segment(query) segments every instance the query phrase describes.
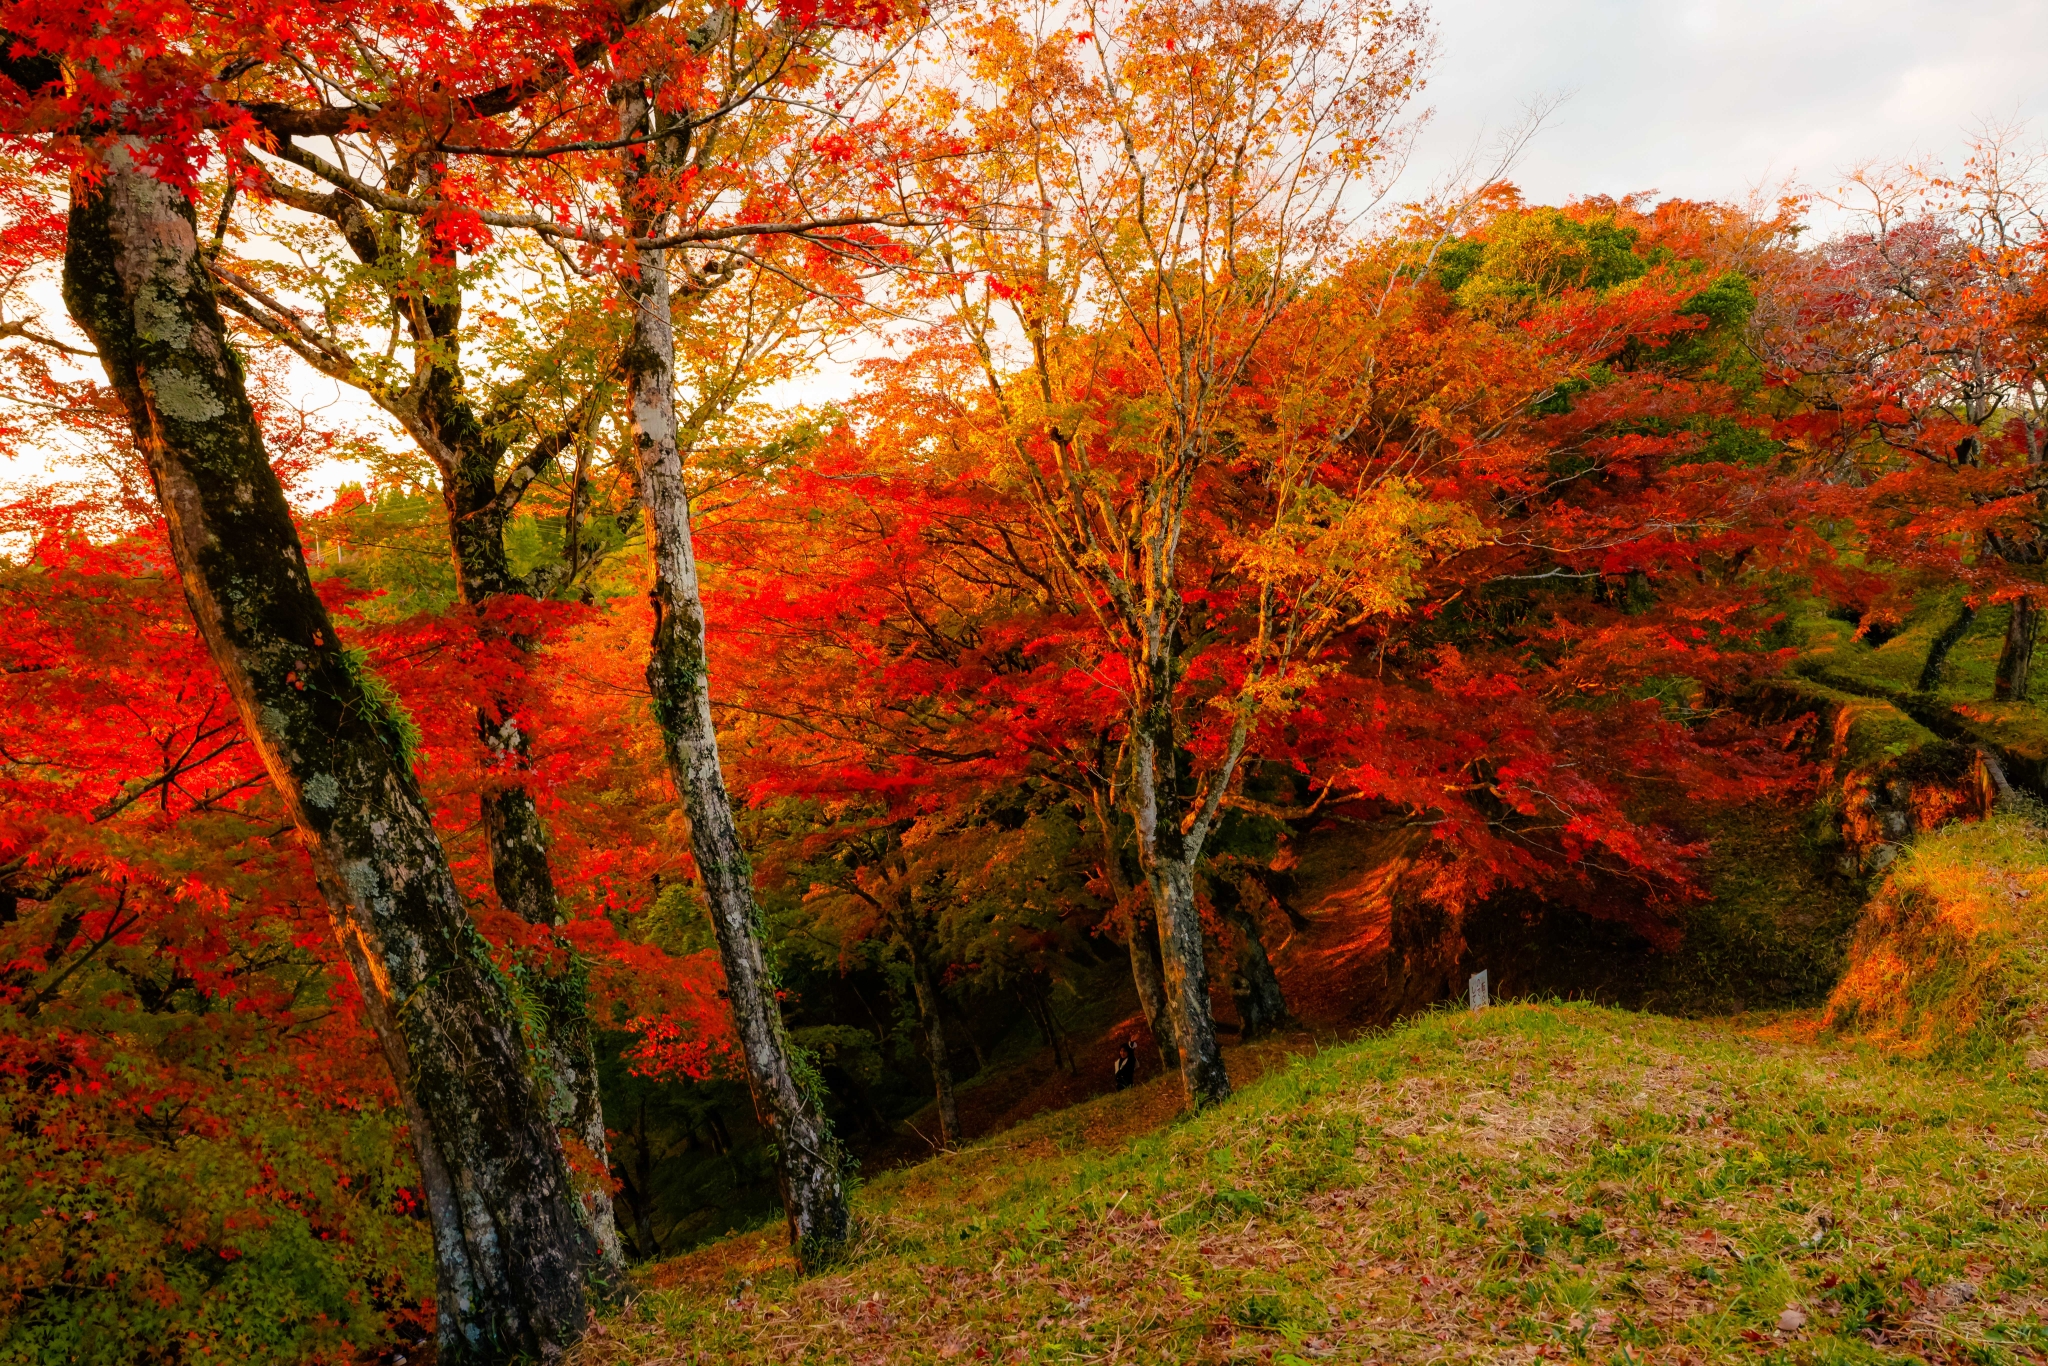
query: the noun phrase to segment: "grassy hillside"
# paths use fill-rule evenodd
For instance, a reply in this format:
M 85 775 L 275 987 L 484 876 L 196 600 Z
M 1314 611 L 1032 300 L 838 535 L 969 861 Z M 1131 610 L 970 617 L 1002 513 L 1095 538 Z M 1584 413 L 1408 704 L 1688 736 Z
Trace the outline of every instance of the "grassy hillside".
M 1380 1036 L 1284 1064 L 1216 1112 L 1176 1122 L 1161 1083 L 1047 1115 L 968 1150 L 876 1179 L 859 1193 L 862 1243 L 839 1272 L 798 1282 L 770 1229 L 661 1266 L 642 1295 L 581 1350 L 582 1366 L 630 1362 L 1019 1362 L 1589 1360 L 1604 1362 L 2042 1361 L 2048 1350 L 2048 1152 L 2041 1142 L 2048 1090 L 2034 1071 L 1960 1073 L 1859 1048 L 1817 1046 L 1809 1024 L 1746 1029 L 1578 1006 L 1516 1006 L 1424 1017 Z
M 1870 736 L 1852 746 L 1851 763 L 1862 764 L 1888 753 L 1897 755 L 1928 741 L 1928 725 L 1944 738 L 1967 745 L 1985 744 L 2004 755 L 2016 781 L 2039 782 L 2048 771 L 2048 711 L 2037 702 L 1993 702 L 1993 676 L 2011 609 L 1997 605 L 1975 614 L 1953 645 L 1930 691 L 1919 691 L 1924 662 L 1934 638 L 1957 622 L 1960 595 L 1928 595 L 1892 634 L 1875 646 L 1855 638 L 1851 625 L 1822 616 L 1807 603 L 1795 625 L 1803 640 L 1802 657 L 1795 670 L 1828 687 L 1857 697 L 1897 703 L 1901 711 L 1890 716 L 1874 710 L 1860 728 Z M 2048 651 L 2035 658 L 2034 697 L 2048 687 Z
M 1851 948 L 1849 969 L 1834 991 L 1824 1017 L 1827 1026 L 1945 1061 L 1979 1064 L 2007 1060 L 2015 1047 L 2032 1052 L 2048 997 L 2041 975 L 2048 967 L 2048 837 L 2029 815 L 1999 814 L 1981 822 L 1954 824 L 1920 837 L 1888 873 L 1866 912 Z

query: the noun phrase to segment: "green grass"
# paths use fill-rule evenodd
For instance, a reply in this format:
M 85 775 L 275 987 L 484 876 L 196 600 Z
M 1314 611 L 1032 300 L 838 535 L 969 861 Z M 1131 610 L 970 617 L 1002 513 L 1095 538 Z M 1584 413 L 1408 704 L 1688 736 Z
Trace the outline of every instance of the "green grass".
M 1854 639 L 1852 627 L 1823 615 L 1819 603 L 1805 602 L 1795 612 L 1795 629 L 1803 644 L 1799 669 L 1821 680 L 1805 684 L 1829 692 L 1822 684 L 1837 683 L 1867 697 L 1917 698 L 1946 712 L 1974 740 L 1984 741 L 2037 765 L 2048 759 L 2048 708 L 2039 703 L 1993 702 L 1995 671 L 2011 609 L 1999 604 L 1980 610 L 1949 652 L 1933 692 L 1923 695 L 1916 692 L 1930 643 L 1954 620 L 1961 602 L 1960 593 L 1926 595 L 1893 635 L 1876 648 Z M 1864 746 L 1864 753 L 1887 754 L 1922 743 L 1926 737 L 1913 722 L 1899 714 L 1896 721 L 1875 714 L 1857 719 L 1859 727 L 1889 727 L 1891 733 Z M 2048 650 L 2037 650 L 2032 680 L 2036 697 L 2048 696 Z
M 1151 1127 L 1142 1090 L 1059 1111 L 959 1153 L 876 1179 L 859 1192 L 860 1243 L 844 1266 L 799 1280 L 772 1232 L 729 1241 L 656 1269 L 639 1297 L 578 1350 L 582 1362 L 876 1362 L 1483 1361 L 1710 1362 L 2041 1361 L 2048 1346 L 2048 1147 L 2043 1141 L 2045 1089 L 2032 1070 L 1956 1072 L 1866 1049 L 1815 1044 L 1811 1021 L 1753 1029 L 1554 1004 L 1428 1015 L 1378 1037 L 1295 1060 L 1204 1116 Z M 1788 1308 L 1805 1322 L 1781 1331 Z

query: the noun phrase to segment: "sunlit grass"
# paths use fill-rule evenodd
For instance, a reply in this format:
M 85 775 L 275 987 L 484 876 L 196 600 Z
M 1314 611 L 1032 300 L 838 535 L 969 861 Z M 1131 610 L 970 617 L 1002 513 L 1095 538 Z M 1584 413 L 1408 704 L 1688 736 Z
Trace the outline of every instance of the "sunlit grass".
M 1830 1027 L 1952 1062 L 1993 1062 L 2014 1050 L 2030 1052 L 2048 994 L 2041 975 L 2048 970 L 2048 833 L 2026 815 L 1999 814 L 1980 822 L 1957 823 L 1919 837 L 1889 872 L 1868 907 L 1851 948 L 1848 970 L 1834 991 L 1824 1018 Z

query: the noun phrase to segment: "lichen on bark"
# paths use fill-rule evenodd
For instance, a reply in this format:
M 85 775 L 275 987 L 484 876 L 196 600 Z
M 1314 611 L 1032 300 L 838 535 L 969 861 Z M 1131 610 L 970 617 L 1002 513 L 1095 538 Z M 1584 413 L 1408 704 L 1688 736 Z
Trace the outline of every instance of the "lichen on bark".
M 527 1075 L 523 1042 L 505 990 L 483 954 L 404 752 L 403 728 L 359 661 L 349 659 L 306 571 L 305 559 L 200 260 L 191 206 L 180 193 L 144 172 L 142 150 L 116 138 L 104 146 L 99 177 L 74 183 L 64 274 L 65 303 L 95 345 L 152 476 L 187 602 L 256 749 L 303 835 L 335 929 L 409 1113 L 438 1254 L 441 1360 L 485 1362 L 557 1355 L 585 1326 L 586 1234 L 576 1218 L 561 1146 Z

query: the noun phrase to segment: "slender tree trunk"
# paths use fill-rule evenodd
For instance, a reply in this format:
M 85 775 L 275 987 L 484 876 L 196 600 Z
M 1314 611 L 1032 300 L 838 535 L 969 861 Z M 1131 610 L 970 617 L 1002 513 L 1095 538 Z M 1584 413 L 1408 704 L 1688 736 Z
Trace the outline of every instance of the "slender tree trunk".
M 1041 975 L 1034 974 L 1017 988 L 1019 999 L 1044 1040 L 1053 1053 L 1056 1065 L 1071 1074 L 1075 1069 L 1071 1054 L 1062 1041 L 1060 1028 L 1050 1005 L 1050 993 Z
M 674 358 L 666 252 L 629 250 L 619 280 L 634 323 L 622 363 L 655 578 L 651 594 L 656 621 L 646 676 L 671 771 L 690 820 L 693 853 L 711 912 L 756 1113 L 774 1144 L 790 1235 L 800 1263 L 811 1268 L 830 1259 L 849 1234 L 849 1214 L 832 1142 L 818 1103 L 798 1081 L 765 956 L 748 858 L 741 844 L 721 770 L 709 696 L 704 624 L 674 408 Z M 627 148 L 623 154 L 622 197 L 631 234 L 645 237 L 664 214 L 645 203 L 645 148 Z M 629 90 L 618 95 L 620 136 L 636 136 L 650 127 L 651 107 L 643 91 Z
M 1155 1041 L 1163 1068 L 1171 1073 L 1179 1070 L 1179 1053 L 1174 1041 L 1175 1032 L 1166 1004 L 1159 938 L 1154 918 L 1142 912 L 1126 878 L 1107 794 L 1097 785 L 1091 794 L 1104 854 L 1104 873 L 1122 918 L 1134 985 L 1142 1012 Z
M 621 1158 L 613 1169 L 633 1218 L 635 1253 L 644 1260 L 660 1251 L 652 1231 L 651 1161 L 646 1130 L 646 1103 L 644 1095 L 638 1104 L 633 1135 L 633 1167 L 630 1172 Z
M 955 1004 L 952 1011 L 961 1036 L 965 1041 L 975 1061 L 977 1076 L 987 1071 L 988 1063 L 985 1048 L 977 1033 L 973 1020 L 965 1009 Z
M 407 320 L 414 345 L 413 436 L 442 472 L 445 516 L 459 596 L 468 607 L 481 610 L 496 596 L 529 594 L 529 585 L 511 570 L 503 533 L 518 494 L 546 462 L 520 461 L 502 488 L 498 476 L 508 448 L 478 417 L 466 392 L 457 352 L 464 302 L 454 280 L 442 280 L 440 289 L 408 287 L 394 290 L 391 302 Z M 542 1052 L 553 1079 L 548 1089 L 550 1114 L 574 1156 L 571 1167 L 594 1258 L 587 1270 L 600 1282 L 617 1283 L 625 1258 L 604 1173 L 609 1165 L 582 967 L 563 943 L 568 968 L 541 983 L 549 1010 Z M 480 797 L 480 812 L 494 888 L 502 905 L 532 924 L 554 927 L 560 920 L 543 821 L 522 776 L 528 768 L 528 741 L 508 700 L 492 697 L 476 706 L 479 737 L 495 759 L 493 776 Z M 360 261 L 371 267 L 390 264 L 375 222 L 355 198 L 337 192 L 295 205 L 329 218 Z M 536 444 L 535 452 L 559 449 L 567 434 Z
M 948 1046 L 942 1021 L 939 994 L 925 957 L 906 938 L 905 943 L 910 962 L 915 998 L 925 1035 L 925 1046 L 932 1070 L 943 1146 L 951 1149 L 960 1141 L 953 1080 L 948 1060 Z
M 1153 1035 L 1163 1069 L 1172 1072 L 1179 1072 L 1179 1052 L 1175 1042 L 1175 1028 L 1167 1007 L 1159 935 L 1155 919 L 1126 903 L 1126 937 L 1133 977 L 1144 1017 Z
M 451 283 L 444 298 L 416 303 L 415 313 L 428 320 L 419 342 L 418 412 L 452 463 L 444 472 L 444 503 L 458 590 L 465 605 L 479 613 L 498 597 L 531 595 L 528 583 L 512 571 L 503 536 L 511 507 L 498 478 L 507 450 L 479 421 L 465 392 L 460 369 L 432 343 L 452 344 L 463 316 L 460 296 Z M 599 1282 L 617 1285 L 624 1270 L 624 1254 L 606 1173 L 610 1167 L 583 968 L 575 951 L 558 939 L 564 967 L 546 972 L 539 984 L 547 1009 L 543 1055 L 551 1079 L 547 1095 L 550 1117 L 562 1133 L 578 1191 L 577 1209 L 591 1235 L 592 1263 L 587 1269 Z M 480 814 L 494 889 L 504 907 L 533 925 L 556 928 L 562 919 L 549 856 L 547 830 L 524 776 L 529 769 L 529 741 L 510 699 L 493 696 L 476 706 L 477 727 L 494 769 L 480 797 Z M 509 477 L 526 482 L 533 472 L 524 462 Z M 512 645 L 525 652 L 532 643 L 514 635 Z
M 1210 883 L 1214 903 L 1224 919 L 1238 931 L 1240 938 L 1231 992 L 1242 1023 L 1241 1039 L 1252 1039 L 1279 1028 L 1292 1017 L 1262 941 L 1256 919 L 1244 906 L 1240 889 L 1227 879 L 1212 878 Z
M 1225 1100 L 1232 1091 L 1217 1037 L 1209 999 L 1202 927 L 1194 892 L 1194 870 L 1171 806 L 1162 812 L 1161 788 L 1171 786 L 1172 774 L 1160 775 L 1158 762 L 1163 747 L 1168 764 L 1172 761 L 1170 728 L 1154 726 L 1148 716 L 1135 728 L 1133 786 L 1139 855 L 1159 926 L 1165 994 L 1174 1030 L 1186 1100 L 1192 1110 Z
M 549 856 L 547 831 L 533 795 L 519 776 L 528 766 L 528 741 L 507 704 L 496 701 L 477 707 L 478 730 L 498 772 L 480 796 L 480 811 L 493 885 L 502 906 L 533 925 L 552 926 L 559 922 L 560 910 Z
M 1931 642 L 1917 685 L 1920 692 L 1932 692 L 1939 686 L 1946 658 L 1974 621 L 1975 608 L 1965 602 L 1960 606 L 1957 616 Z
M 558 937 L 556 947 L 563 963 L 548 968 L 537 981 L 545 1007 L 545 1036 L 541 1051 L 550 1078 L 546 1097 L 549 1116 L 563 1137 L 577 1192 L 577 1210 L 590 1234 L 594 1258 L 587 1270 L 600 1283 L 618 1285 L 626 1263 L 612 1192 L 605 1177 L 611 1166 L 596 1062 L 596 1032 L 591 1025 L 584 964 L 572 946 Z M 502 905 L 532 924 L 553 928 L 562 922 L 548 854 L 546 830 L 531 791 L 515 779 L 483 792 L 480 803 L 493 884 Z M 526 739 L 507 707 L 497 702 L 477 709 L 486 744 L 515 772 L 526 766 Z
M 2032 595 L 2014 598 L 1994 681 L 1994 700 L 2026 701 L 2029 697 L 2029 678 L 2040 613 L 2039 608 Z
M 64 296 L 74 318 L 93 340 L 150 469 L 187 600 L 248 732 L 299 829 L 409 1114 L 435 1237 L 442 1360 L 469 1362 L 555 1356 L 580 1333 L 587 1317 L 582 1270 L 588 1252 L 556 1133 L 547 1121 L 505 985 L 467 914 L 405 754 L 407 725 L 382 690 L 343 650 L 317 594 L 199 256 L 192 208 L 181 194 L 139 170 L 130 144 L 114 144 L 98 185 L 74 181 L 64 279 Z

